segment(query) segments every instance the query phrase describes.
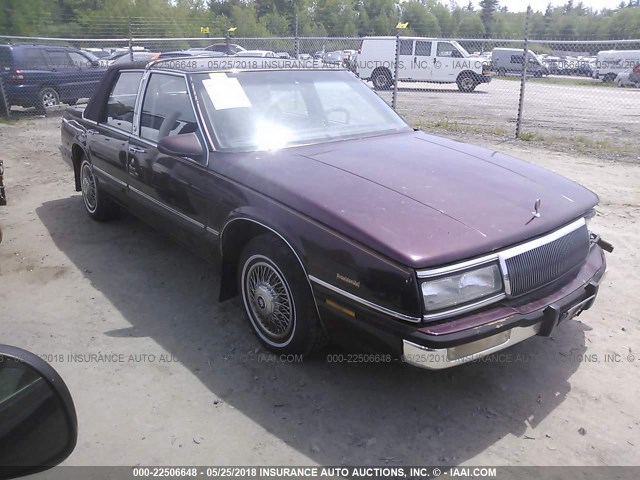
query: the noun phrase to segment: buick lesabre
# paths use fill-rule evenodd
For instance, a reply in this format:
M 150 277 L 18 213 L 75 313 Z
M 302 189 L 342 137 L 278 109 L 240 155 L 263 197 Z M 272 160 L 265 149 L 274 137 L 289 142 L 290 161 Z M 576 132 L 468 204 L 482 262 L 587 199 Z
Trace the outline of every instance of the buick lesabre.
M 220 301 L 241 295 L 250 325 L 260 341 L 273 352 L 308 354 L 330 341 L 396 354 L 410 364 L 434 369 L 449 367 L 492 353 L 534 336 L 548 336 L 561 323 L 592 307 L 606 269 L 604 250 L 612 248 L 588 228 L 599 199 L 594 193 L 563 177 L 501 153 L 414 130 L 358 78 L 347 70 L 310 67 L 289 60 L 188 58 L 111 67 L 87 107 L 70 107 L 62 117 L 61 153 L 74 172 L 76 190 L 81 191 L 86 213 L 96 221 L 111 220 L 123 206 L 203 254 L 220 259 Z

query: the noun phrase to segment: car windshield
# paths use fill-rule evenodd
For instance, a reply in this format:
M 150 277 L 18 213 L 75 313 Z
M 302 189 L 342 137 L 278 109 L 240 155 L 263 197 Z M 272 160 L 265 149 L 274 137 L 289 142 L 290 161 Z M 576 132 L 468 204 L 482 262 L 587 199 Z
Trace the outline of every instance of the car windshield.
M 389 107 L 361 81 L 346 71 L 288 70 L 284 71 L 265 71 L 219 72 L 194 75 L 194 83 L 207 123 L 215 138 L 217 148 L 222 150 L 239 151 L 271 150 L 291 146 L 365 137 L 402 131 L 410 131 L 410 127 Z

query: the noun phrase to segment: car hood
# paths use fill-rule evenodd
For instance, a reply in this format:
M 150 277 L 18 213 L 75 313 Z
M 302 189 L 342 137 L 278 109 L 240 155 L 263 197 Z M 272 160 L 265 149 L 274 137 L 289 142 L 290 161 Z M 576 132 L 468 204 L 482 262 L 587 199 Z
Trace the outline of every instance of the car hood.
M 416 268 L 434 266 L 491 252 L 549 232 L 583 215 L 599 201 L 594 193 L 561 176 L 523 161 L 490 150 L 419 132 L 409 132 L 375 137 L 242 155 L 231 162 L 225 174 L 250 187 L 402 264 Z M 533 215 L 538 199 L 540 216 Z

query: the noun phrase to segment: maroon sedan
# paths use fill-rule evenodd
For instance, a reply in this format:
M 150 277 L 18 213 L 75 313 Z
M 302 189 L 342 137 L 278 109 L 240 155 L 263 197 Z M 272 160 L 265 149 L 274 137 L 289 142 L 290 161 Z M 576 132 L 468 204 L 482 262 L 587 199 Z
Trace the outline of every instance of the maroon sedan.
M 505 348 L 534 335 L 548 336 L 557 325 L 591 307 L 606 269 L 603 248 L 611 248 L 587 227 L 599 199 L 594 193 L 561 176 L 503 154 L 414 130 L 348 70 L 309 69 L 295 61 L 267 59 L 187 59 L 155 62 L 143 68 L 133 65 L 111 67 L 87 108 L 69 108 L 63 117 L 61 152 L 72 168 L 88 214 L 95 220 L 111 220 L 123 206 L 206 255 L 221 257 L 221 301 L 241 294 L 250 324 L 260 341 L 273 352 L 308 354 L 329 340 L 395 354 L 408 363 L 433 369 L 456 365 Z

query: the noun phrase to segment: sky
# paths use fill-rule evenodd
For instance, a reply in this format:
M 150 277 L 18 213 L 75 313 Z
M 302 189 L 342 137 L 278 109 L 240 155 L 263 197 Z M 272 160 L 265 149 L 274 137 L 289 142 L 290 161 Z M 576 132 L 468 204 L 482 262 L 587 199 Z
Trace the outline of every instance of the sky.
M 499 3 L 500 6 L 507 6 L 510 11 L 514 12 L 521 11 L 525 11 L 528 5 L 530 5 L 534 11 L 545 11 L 548 4 L 550 3 L 554 6 L 559 6 L 567 4 L 566 0 L 501 0 Z M 582 0 L 583 5 L 594 9 L 595 10 L 600 10 L 604 8 L 615 8 L 620 2 L 620 0 Z M 463 5 L 467 3 L 465 0 L 459 0 L 458 4 Z M 574 4 L 576 4 L 581 0 L 574 0 Z M 474 4 L 478 4 L 478 0 L 474 0 Z

